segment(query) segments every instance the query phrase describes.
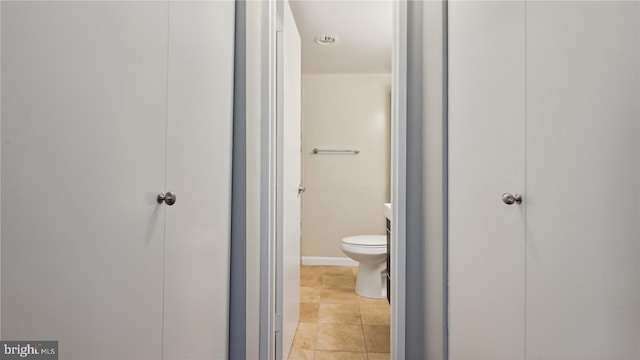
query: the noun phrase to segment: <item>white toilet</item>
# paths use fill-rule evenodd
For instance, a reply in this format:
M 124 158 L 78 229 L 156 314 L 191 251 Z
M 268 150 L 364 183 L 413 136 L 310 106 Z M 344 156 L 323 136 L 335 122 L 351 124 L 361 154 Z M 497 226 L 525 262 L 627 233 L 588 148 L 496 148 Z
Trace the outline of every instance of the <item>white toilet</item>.
M 356 293 L 361 296 L 371 298 L 386 298 L 386 281 L 384 273 L 386 268 L 386 258 L 387 254 L 386 239 L 386 235 L 360 235 L 346 237 L 342 239 L 341 248 L 343 252 L 351 258 L 359 262 L 358 272 L 356 282 Z

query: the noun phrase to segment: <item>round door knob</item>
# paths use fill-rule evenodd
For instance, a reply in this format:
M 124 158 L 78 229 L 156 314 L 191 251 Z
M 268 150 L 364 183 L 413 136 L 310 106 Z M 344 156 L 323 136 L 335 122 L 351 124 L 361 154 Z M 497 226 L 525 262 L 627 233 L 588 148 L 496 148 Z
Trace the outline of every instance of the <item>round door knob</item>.
M 157 202 L 160 204 L 163 202 L 170 206 L 176 203 L 176 194 L 173 192 L 167 192 L 166 194 L 162 193 L 158 194 L 157 198 Z
M 502 196 L 502 200 L 505 204 L 509 205 L 513 205 L 514 203 L 519 204 L 521 204 L 522 200 L 522 196 L 519 194 L 515 194 L 515 195 L 508 193 L 504 193 Z

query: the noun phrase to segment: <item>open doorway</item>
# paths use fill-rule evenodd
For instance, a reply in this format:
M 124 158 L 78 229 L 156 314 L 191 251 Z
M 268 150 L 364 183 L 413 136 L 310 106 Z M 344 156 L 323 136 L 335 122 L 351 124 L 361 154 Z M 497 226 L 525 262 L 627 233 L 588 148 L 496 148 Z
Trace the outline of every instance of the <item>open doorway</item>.
M 388 266 L 398 256 L 389 250 L 393 244 L 390 233 L 392 185 L 392 148 L 392 100 L 392 2 L 328 1 L 278 2 L 276 48 L 276 132 L 275 239 L 274 300 L 275 350 L 276 358 L 299 358 L 347 356 L 367 358 L 391 358 L 391 308 L 387 297 L 393 287 Z

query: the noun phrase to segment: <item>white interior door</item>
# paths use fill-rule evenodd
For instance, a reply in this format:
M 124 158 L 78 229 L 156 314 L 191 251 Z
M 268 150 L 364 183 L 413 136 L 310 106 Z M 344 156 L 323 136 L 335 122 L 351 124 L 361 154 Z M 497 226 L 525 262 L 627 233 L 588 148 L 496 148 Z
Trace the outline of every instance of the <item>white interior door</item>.
M 231 172 L 234 54 L 234 1 L 194 1 L 190 2 L 171 2 L 169 6 L 169 54 L 168 75 L 167 191 L 174 191 L 178 197 L 175 205 L 166 209 L 166 225 L 164 303 L 164 359 L 223 359 L 227 357 L 228 336 L 229 254 L 230 247 Z
M 640 147 L 640 113 L 639 2 L 593 2 L 589 1 L 545 2 L 530 1 L 526 7 L 527 59 L 527 230 L 526 325 L 528 359 L 640 359 L 640 327 L 640 252 Z
M 167 25 L 168 7 L 166 2 L 2 2 L 2 279 L 2 338 L 19 340 L 58 340 L 61 359 L 158 359 L 162 357 L 162 321 L 164 228 L 164 206 L 157 205 L 156 194 L 164 190 L 167 74 Z
M 281 202 L 281 226 L 278 238 L 278 277 L 280 281 L 277 287 L 278 295 L 277 311 L 282 315 L 282 353 L 277 355 L 287 358 L 293 341 L 299 318 L 300 268 L 300 246 L 301 194 L 298 190 L 301 180 L 301 48 L 300 37 L 288 1 L 284 1 L 283 31 L 278 34 L 279 47 L 278 82 L 278 115 L 281 126 L 282 160 L 281 168 L 282 186 L 279 198 Z
M 450 359 L 518 359 L 524 352 L 524 205 L 505 206 L 501 198 L 503 193 L 522 193 L 524 189 L 524 42 L 523 3 L 514 1 L 502 2 L 449 2 L 449 349 Z
M 450 103 L 450 315 L 450 354 L 452 359 L 588 359 L 638 359 L 640 355 L 640 229 L 637 222 L 640 217 L 640 138 L 638 101 L 640 97 L 639 8 L 636 2 L 532 2 L 450 3 Z M 493 208 L 480 207 L 491 196 L 496 196 L 496 186 L 515 176 L 523 180 L 516 192 L 526 185 L 521 206 L 498 204 Z M 502 148 L 494 147 L 505 137 L 517 142 Z M 500 173 L 493 169 L 500 163 L 516 175 Z M 514 109 L 512 116 L 500 116 L 506 107 Z M 511 163 L 525 154 L 524 166 Z M 506 76 L 511 68 L 525 69 L 519 72 Z M 512 87 L 505 79 L 520 82 Z

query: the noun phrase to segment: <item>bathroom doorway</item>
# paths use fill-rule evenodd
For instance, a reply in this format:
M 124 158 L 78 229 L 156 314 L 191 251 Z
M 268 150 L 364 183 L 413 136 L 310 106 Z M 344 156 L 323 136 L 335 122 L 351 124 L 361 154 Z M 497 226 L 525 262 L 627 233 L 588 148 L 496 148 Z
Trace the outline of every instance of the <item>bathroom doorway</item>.
M 278 32 L 275 38 L 276 62 L 275 149 L 275 220 L 273 295 L 275 335 L 271 342 L 277 359 L 347 355 L 354 356 L 390 358 L 392 350 L 399 351 L 400 341 L 392 344 L 391 335 L 404 327 L 393 326 L 389 318 L 391 307 L 385 297 L 387 282 L 383 281 L 381 299 L 369 299 L 355 294 L 358 262 L 345 255 L 341 248 L 342 238 L 355 235 L 380 235 L 386 249 L 387 219 L 383 205 L 398 197 L 399 189 L 392 189 L 392 176 L 398 182 L 397 154 L 392 155 L 392 141 L 398 143 L 400 119 L 392 114 L 392 84 L 394 80 L 391 67 L 393 37 L 392 2 L 326 1 L 277 2 L 275 14 Z M 403 289 L 391 285 L 392 297 L 403 303 Z M 400 253 L 391 251 L 391 263 L 397 263 Z M 403 277 L 402 273 L 392 271 L 394 278 Z M 392 323 L 405 320 L 400 316 L 395 316 Z M 398 242 L 391 242 L 391 246 L 398 247 Z

